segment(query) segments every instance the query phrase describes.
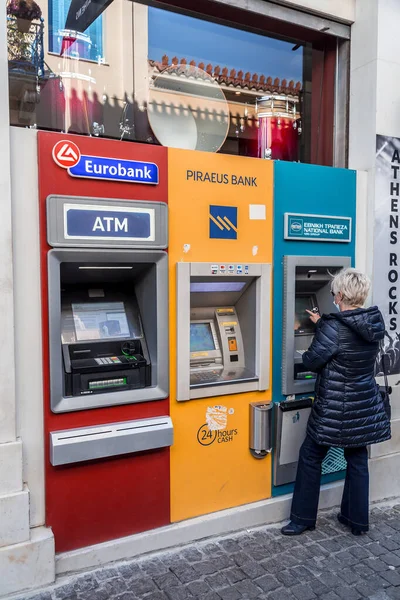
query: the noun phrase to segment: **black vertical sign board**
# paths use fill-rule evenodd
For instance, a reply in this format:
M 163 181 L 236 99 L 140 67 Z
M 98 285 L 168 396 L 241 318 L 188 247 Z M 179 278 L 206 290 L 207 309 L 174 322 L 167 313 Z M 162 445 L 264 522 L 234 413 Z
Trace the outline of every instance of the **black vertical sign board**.
M 114 0 L 71 0 L 70 8 L 67 17 L 65 25 L 66 30 L 74 31 L 83 33 L 102 13 L 112 2 Z

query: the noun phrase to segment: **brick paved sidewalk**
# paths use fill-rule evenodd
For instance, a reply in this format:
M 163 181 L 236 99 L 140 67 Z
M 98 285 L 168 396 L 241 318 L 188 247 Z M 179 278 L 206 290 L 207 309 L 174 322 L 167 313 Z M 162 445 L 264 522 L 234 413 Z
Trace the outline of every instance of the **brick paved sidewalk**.
M 170 551 L 150 555 L 124 563 L 118 563 L 79 575 L 59 580 L 54 587 L 17 597 L 26 600 L 238 600 L 242 599 L 295 600 L 355 600 L 365 598 L 376 600 L 400 599 L 400 505 L 391 506 L 383 505 L 372 509 L 370 533 L 361 537 L 355 537 L 336 521 L 336 512 L 321 513 L 316 530 L 295 538 L 286 538 L 280 535 L 278 526 L 267 526 L 204 541 Z

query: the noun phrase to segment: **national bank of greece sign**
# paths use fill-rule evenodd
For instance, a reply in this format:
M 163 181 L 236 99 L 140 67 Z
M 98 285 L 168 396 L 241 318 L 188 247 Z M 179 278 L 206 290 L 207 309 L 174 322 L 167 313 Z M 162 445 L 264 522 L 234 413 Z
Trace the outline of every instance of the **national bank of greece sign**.
M 289 240 L 312 241 L 342 242 L 347 243 L 351 242 L 352 228 L 352 221 L 351 217 L 332 216 L 307 214 L 285 213 L 284 218 L 284 239 Z

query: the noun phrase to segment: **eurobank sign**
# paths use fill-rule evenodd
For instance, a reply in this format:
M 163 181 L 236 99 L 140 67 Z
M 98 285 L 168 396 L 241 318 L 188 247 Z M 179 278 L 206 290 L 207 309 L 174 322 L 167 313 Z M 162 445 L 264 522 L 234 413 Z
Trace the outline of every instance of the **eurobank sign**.
M 69 168 L 68 172 L 71 176 L 81 178 L 98 179 L 136 183 L 140 183 L 157 185 L 159 180 L 158 167 L 153 163 L 92 156 L 88 156 L 82 155 L 78 163 L 74 166 Z
M 62 168 L 66 169 L 68 173 L 71 177 L 90 179 L 98 179 L 110 181 L 156 185 L 159 183 L 159 171 L 156 163 L 90 155 L 83 155 L 76 144 L 68 140 L 62 140 L 54 146 L 52 153 L 53 159 L 56 164 Z

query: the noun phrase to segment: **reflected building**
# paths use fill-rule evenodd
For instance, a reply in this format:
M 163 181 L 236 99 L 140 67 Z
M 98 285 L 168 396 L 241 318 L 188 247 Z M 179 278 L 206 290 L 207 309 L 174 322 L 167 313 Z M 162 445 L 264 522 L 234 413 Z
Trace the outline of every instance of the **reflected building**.
M 149 7 L 126 0 L 115 0 L 101 16 L 103 39 L 97 62 L 88 58 L 93 55 L 91 34 L 73 34 L 60 27 L 55 34 L 47 2 L 42 6 L 43 16 L 41 25 L 33 25 L 29 34 L 22 34 L 21 44 L 29 53 L 18 62 L 10 55 L 13 23 L 9 21 L 9 46 L 10 116 L 11 124 L 65 132 L 197 149 L 249 156 L 295 161 L 299 160 L 299 140 L 303 129 L 301 116 L 303 109 L 302 83 L 261 73 L 246 71 L 190 58 L 164 55 L 160 61 L 150 54 L 149 39 Z M 40 61 L 29 49 L 36 51 L 40 46 Z M 60 48 L 61 55 L 49 49 Z M 176 89 L 172 93 L 171 86 L 174 80 Z M 186 133 L 179 140 L 179 131 Z

